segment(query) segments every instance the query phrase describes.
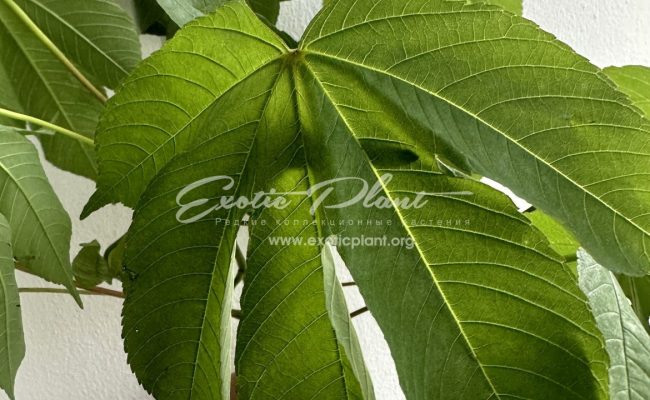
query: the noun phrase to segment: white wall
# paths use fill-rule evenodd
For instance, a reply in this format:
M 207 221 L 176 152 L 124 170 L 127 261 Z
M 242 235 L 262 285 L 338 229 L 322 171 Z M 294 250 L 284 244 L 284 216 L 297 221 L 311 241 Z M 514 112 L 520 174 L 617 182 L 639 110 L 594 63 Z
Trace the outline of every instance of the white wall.
M 85 311 L 79 310 L 68 295 L 22 294 L 22 299 L 27 350 L 27 356 L 19 372 L 16 391 L 18 400 L 144 400 L 150 398 L 139 386 L 127 366 L 120 336 L 120 301 L 112 298 L 85 297 Z M 643 0 L 525 0 L 525 15 L 556 35 L 600 66 L 634 64 L 650 65 L 650 1 Z M 357 318 L 356 323 L 364 338 L 365 355 L 375 383 L 379 400 L 398 400 L 403 398 L 383 339 L 369 316 Z M 121 235 L 128 227 L 130 212 L 122 207 L 108 207 L 83 222 L 74 222 L 73 253 L 78 250 L 77 244 L 97 239 L 105 246 Z M 90 182 L 47 166 L 47 172 L 66 207 L 73 217 L 78 216 L 93 188 Z M 318 7 L 320 0 L 297 0 L 283 4 L 282 25 L 297 36 Z M 20 274 L 18 278 L 20 287 L 43 286 L 39 280 Z M 357 298 L 354 307 L 359 305 Z

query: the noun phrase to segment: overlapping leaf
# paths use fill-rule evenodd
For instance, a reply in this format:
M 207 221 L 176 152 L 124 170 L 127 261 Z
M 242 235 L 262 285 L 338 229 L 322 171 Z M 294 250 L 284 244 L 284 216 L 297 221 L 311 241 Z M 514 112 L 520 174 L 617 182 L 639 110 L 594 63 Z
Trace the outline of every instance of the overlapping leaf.
M 363 399 L 370 400 L 375 400 L 374 390 L 371 378 L 366 368 L 359 340 L 347 307 L 344 291 L 336 272 L 336 262 L 334 258 L 332 249 L 329 246 L 324 248 L 321 257 L 323 267 L 325 286 L 325 292 L 328 310 L 336 335 L 346 353 L 350 355 L 350 360 L 351 368 L 354 374 L 359 381 L 363 395 Z
M 69 218 L 51 187 L 42 168 L 37 151 L 31 143 L 18 133 L 5 131 L 0 134 L 0 189 L 0 213 L 7 217 L 12 233 L 12 241 L 14 256 L 22 262 L 31 271 L 49 281 L 65 285 L 80 303 L 73 280 L 69 256 L 71 225 Z
M 599 327 L 605 336 L 607 348 L 611 361 L 610 374 L 610 400 L 643 400 L 650 397 L 650 337 L 637 318 L 615 277 L 611 272 L 596 263 L 590 255 L 581 250 L 579 256 L 579 266 L 580 286 L 588 297 Z
M 97 240 L 93 242 L 82 244 L 82 248 L 73 261 L 72 265 L 75 281 L 78 286 L 89 289 L 105 282 L 110 284 L 113 280 L 121 275 L 121 266 L 116 267 L 115 263 L 111 264 L 100 253 L 101 247 Z
M 107 87 L 114 88 L 131 72 L 140 59 L 140 44 L 133 20 L 112 0 L 14 0 L 40 28 L 66 55 L 100 84 Z
M 331 265 L 321 261 L 322 244 L 308 242 L 319 237 L 319 227 L 310 211 L 312 200 L 304 195 L 296 194 L 287 208 L 264 208 L 249 224 L 251 237 L 245 277 L 245 286 L 241 301 L 243 316 L 239 324 L 236 355 L 238 394 L 240 399 L 288 398 L 303 399 L 313 398 L 332 399 L 374 399 L 374 394 L 354 331 L 349 320 L 349 313 Z M 286 99 L 291 97 L 292 87 L 289 74 L 285 74 L 275 89 L 275 101 L 270 106 L 264 125 L 276 139 L 257 154 L 256 164 L 266 167 L 254 172 L 261 186 L 259 190 L 304 193 L 310 188 L 295 109 L 286 103 Z M 290 168 L 279 174 L 273 173 L 278 169 Z M 288 245 L 286 241 L 293 243 L 302 240 L 302 244 Z
M 130 364 L 145 388 L 159 399 L 174 399 L 181 395 L 197 399 L 227 398 L 230 385 L 230 321 L 233 275 L 230 265 L 239 222 L 243 217 L 244 210 L 222 207 L 209 212 L 221 196 L 238 196 L 250 191 L 251 183 L 244 178 L 252 166 L 248 164 L 256 136 L 263 133 L 260 123 L 282 64 L 261 60 L 255 75 L 259 80 L 241 79 L 236 82 L 217 55 L 225 55 L 218 45 L 220 39 L 243 46 L 256 44 L 250 31 L 262 26 L 243 3 L 237 3 L 213 16 L 189 25 L 144 67 L 147 72 L 158 71 L 166 65 L 180 68 L 173 56 L 184 58 L 196 68 L 188 68 L 187 64 L 172 77 L 150 75 L 149 83 L 163 87 L 171 82 L 200 89 L 201 98 L 196 92 L 166 91 L 171 95 L 189 96 L 185 101 L 196 114 L 200 111 L 206 118 L 203 125 L 193 127 L 203 138 L 194 150 L 176 159 L 152 182 L 137 208 L 133 224 L 129 231 L 125 267 L 130 280 L 125 283 L 127 295 L 123 315 L 124 336 Z M 160 122 L 182 127 L 188 123 L 189 115 L 185 113 L 167 113 Z M 230 53 L 230 67 L 242 74 L 239 65 L 251 60 L 246 53 Z M 221 109 L 244 99 L 236 113 L 222 113 Z M 221 95 L 215 98 L 207 93 L 217 93 L 220 87 L 206 88 L 197 82 L 222 84 Z M 197 200 L 199 207 L 179 213 L 179 204 L 191 204 Z M 232 177 L 233 183 L 217 179 L 213 182 L 202 180 L 220 176 Z M 148 110 L 151 116 L 163 116 L 158 108 Z M 201 184 L 184 192 L 177 198 L 183 189 L 197 181 Z M 226 17 L 232 13 L 243 16 L 241 21 Z M 219 77 L 229 77 L 231 81 L 217 82 Z M 190 100 L 204 100 L 203 104 L 191 104 Z M 232 32 L 232 37 L 222 38 L 225 32 Z M 179 136 L 172 145 L 181 145 Z
M 0 311 L 0 360 L 0 387 L 7 393 L 10 398 L 14 400 L 14 384 L 17 371 L 25 355 L 25 345 L 24 341 L 18 289 L 15 278 L 14 260 L 12 249 L 11 229 L 6 218 L 0 214 Z
M 618 276 L 619 282 L 624 292 L 630 301 L 632 307 L 645 329 L 650 333 L 650 276 L 636 278 L 625 276 Z
M 283 64 L 278 61 L 267 64 L 254 74 L 259 80 L 247 79 L 235 85 L 206 110 L 206 123 L 198 128 L 206 139 L 191 151 L 174 159 L 150 185 L 137 209 L 127 242 L 126 273 L 132 277 L 126 284 L 127 296 L 124 311 L 124 336 L 130 363 L 145 388 L 161 399 L 175 398 L 175 393 L 185 393 L 196 399 L 222 398 L 228 393 L 230 378 L 230 308 L 232 284 L 231 257 L 239 220 L 243 217 L 243 210 L 218 208 L 209 212 L 222 196 L 237 196 L 250 193 L 255 178 L 250 175 L 259 168 L 251 163 L 264 155 L 270 160 L 275 153 L 269 146 L 258 146 L 258 137 L 268 138 L 272 131 L 286 132 L 285 141 L 275 141 L 275 147 L 294 141 L 289 134 L 296 118 L 273 119 L 287 110 L 286 96 L 291 94 L 291 82 L 286 72 L 279 75 Z M 300 397 L 304 395 L 359 393 L 359 386 L 336 339 L 326 312 L 321 269 L 318 262 L 320 249 L 315 247 L 314 262 L 306 263 L 295 273 L 310 279 L 302 282 L 287 278 L 286 284 L 296 283 L 295 301 L 283 298 L 279 304 L 304 309 L 301 318 L 315 323 L 303 325 L 292 316 L 282 331 L 289 345 L 285 350 L 277 332 L 273 337 L 261 335 L 268 329 L 268 324 L 256 317 L 242 321 L 243 331 L 260 330 L 254 341 L 246 342 L 249 351 L 238 356 L 239 376 L 243 398 L 259 398 L 269 393 L 286 393 Z M 298 350 L 303 356 L 305 347 L 318 343 L 328 352 L 318 352 L 297 364 L 289 357 Z M 219 179 L 178 194 L 188 185 L 212 177 L 233 177 L 233 186 Z M 246 105 L 227 115 L 218 111 L 243 98 Z M 247 284 L 248 299 L 259 297 L 260 286 Z M 180 213 L 178 204 L 188 204 L 201 199 L 209 200 Z M 291 287 L 278 284 L 273 294 L 291 294 Z M 279 374 L 285 377 L 291 367 L 296 381 L 278 381 Z M 256 262 L 254 257 L 247 273 L 254 274 Z M 304 299 L 321 306 L 314 308 L 299 301 Z M 258 373 L 255 385 L 246 386 L 247 379 L 255 378 Z M 289 317 L 286 313 L 274 313 L 274 318 Z M 274 268 L 262 272 L 276 274 L 281 271 Z M 262 370 L 259 365 L 264 359 L 269 364 Z M 243 312 L 246 317 L 251 311 L 245 304 Z M 269 358 L 274 347 L 278 358 Z M 261 279 L 257 283 L 265 285 L 272 281 Z M 345 366 L 345 381 L 340 377 Z M 269 266 L 280 266 L 271 260 Z M 218 14 L 212 21 L 221 21 Z
M 466 157 L 474 171 L 500 182 L 563 223 L 602 264 L 625 273 L 640 275 L 650 272 L 650 259 L 645 249 L 650 243 L 650 180 L 646 179 L 650 168 L 648 123 L 621 93 L 593 66 L 566 46 L 528 21 L 486 5 L 465 6 L 463 2 L 417 0 L 397 7 L 395 1 L 385 0 L 376 2 L 339 0 L 324 10 L 312 23 L 300 46 L 307 63 L 317 65 L 319 76 L 329 84 L 354 79 L 364 83 L 363 97 L 391 97 L 391 101 L 409 103 L 409 118 L 416 119 Z M 339 101 L 346 88 L 333 90 L 334 102 Z M 416 139 L 423 132 L 414 132 L 410 136 Z
M 630 96 L 635 105 L 645 113 L 646 117 L 650 115 L 650 68 L 641 66 L 626 66 L 624 67 L 612 67 L 606 68 L 604 72 L 615 82 L 620 89 Z M 632 303 L 632 306 L 643 325 L 646 330 L 650 333 L 650 275 L 637 278 L 626 276 L 619 276 L 619 282 L 625 293 Z
M 6 2 L 0 2 L 0 71 L 0 83 L 4 90 L 0 94 L 0 103 L 16 111 L 20 111 L 91 137 L 95 129 L 101 105 L 70 73 L 68 69 L 46 48 L 9 7 Z M 47 158 L 59 167 L 90 178 L 96 178 L 96 165 L 92 147 L 60 135 L 40 138 Z M 4 76 L 7 84 L 1 84 Z
M 350 241 L 356 238 L 378 238 L 377 245 L 353 248 L 343 245 L 339 249 L 369 307 L 383 331 L 396 364 L 402 387 L 408 399 L 447 398 L 606 398 L 606 359 L 595 323 L 570 271 L 544 239 L 505 197 L 478 183 L 429 172 L 375 169 L 355 136 L 368 138 L 374 127 L 354 123 L 354 113 L 363 114 L 366 109 L 350 102 L 359 95 L 352 83 L 349 97 L 330 99 L 332 85 L 323 83 L 304 66 L 298 88 L 309 166 L 318 181 L 349 177 L 362 178 L 389 202 L 382 207 L 365 207 L 363 202 L 341 209 L 326 207 L 342 203 L 363 189 L 358 181 L 349 179 L 333 192 L 321 209 L 320 217 L 329 233 Z M 405 206 L 404 199 L 419 194 L 427 201 L 421 207 Z M 353 218 L 362 223 L 338 224 Z
M 604 71 L 617 85 L 622 91 L 629 95 L 634 104 L 638 107 L 648 116 L 650 116 L 650 68 L 641 66 L 627 66 L 623 67 L 608 67 Z
M 245 4 L 234 2 L 223 7 L 217 17 L 199 20 L 190 24 L 182 31 L 161 51 L 144 61 L 136 71 L 126 80 L 123 89 L 109 102 L 98 129 L 97 141 L 100 172 L 97 190 L 84 210 L 84 216 L 109 202 L 121 202 L 128 206 L 134 206 L 148 183 L 168 161 L 188 147 L 202 133 L 197 128 L 205 117 L 205 111 L 221 97 L 256 72 L 279 57 L 285 50 L 283 42 L 249 11 Z M 233 46 L 233 41 L 237 41 L 237 50 Z
M 197 18 L 213 12 L 219 7 L 227 3 L 229 0 L 157 0 L 160 5 L 177 25 L 181 27 L 193 20 Z M 280 9 L 280 2 L 285 0 L 249 0 L 248 2 L 253 11 L 264 18 L 272 24 L 276 24 Z

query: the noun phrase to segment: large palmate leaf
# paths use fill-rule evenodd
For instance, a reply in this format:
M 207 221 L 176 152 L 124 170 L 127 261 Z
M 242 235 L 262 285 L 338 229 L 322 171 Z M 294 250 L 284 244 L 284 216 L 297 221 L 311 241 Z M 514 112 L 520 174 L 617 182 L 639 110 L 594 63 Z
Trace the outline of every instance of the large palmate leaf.
M 74 296 L 80 302 L 73 280 L 69 256 L 71 229 L 71 223 L 68 216 L 50 185 L 40 163 L 38 153 L 32 144 L 20 134 L 9 131 L 1 131 L 0 136 L 0 188 L 0 213 L 8 219 L 12 233 L 13 255 L 32 272 L 51 282 L 65 285 Z
M 224 398 L 230 386 L 230 310 L 233 270 L 230 266 L 238 224 L 244 211 L 234 208 L 219 208 L 210 213 L 210 206 L 219 203 L 219 197 L 249 194 L 256 179 L 251 174 L 259 168 L 251 160 L 272 159 L 277 154 L 274 150 L 295 140 L 291 135 L 295 120 L 286 108 L 286 100 L 292 91 L 290 74 L 279 75 L 283 64 L 277 60 L 264 66 L 256 74 L 259 80 L 243 80 L 226 92 L 205 110 L 206 124 L 195 127 L 205 139 L 197 147 L 172 161 L 151 183 L 136 210 L 135 219 L 127 240 L 126 273 L 132 277 L 126 283 L 127 298 L 123 314 L 124 336 L 130 364 L 143 385 L 159 399 L 176 398 L 182 394 L 197 399 Z M 238 357 L 238 381 L 241 387 L 241 398 L 259 398 L 271 393 L 307 398 L 319 393 L 324 398 L 338 398 L 349 391 L 351 398 L 360 398 L 360 387 L 330 324 L 323 294 L 324 283 L 319 262 L 321 249 L 314 248 L 311 262 L 304 263 L 300 256 L 283 253 L 266 264 L 274 269 L 261 268 L 268 250 L 261 249 L 261 258 L 251 257 L 247 274 L 255 275 L 259 267 L 259 279 L 247 284 L 241 330 L 252 334 L 249 342 L 244 332 L 239 344 L 247 346 Z M 271 292 L 261 292 L 273 280 L 285 265 L 296 270 L 287 275 L 283 285 L 276 285 Z M 274 131 L 285 133 L 284 140 L 276 140 L 273 148 L 256 146 L 258 137 L 266 138 Z M 217 112 L 243 98 L 247 99 L 244 106 L 227 115 Z M 267 322 L 256 315 L 267 311 L 269 307 L 278 309 Z M 258 295 L 264 297 L 264 307 L 251 309 Z M 308 357 L 304 350 L 315 346 L 322 350 Z M 192 204 L 200 209 L 179 210 L 178 204 Z M 214 19 L 201 21 L 219 24 L 222 20 L 218 14 Z M 186 187 L 197 181 L 204 184 L 181 192 Z M 294 376 L 295 380 L 277 380 L 289 373 Z M 234 179 L 232 186 L 227 180 L 210 178 L 220 176 Z M 296 353 L 304 357 L 301 363 L 295 363 Z M 298 314 L 281 312 L 295 309 L 304 311 Z M 252 14 L 242 4 L 239 12 Z M 277 330 L 272 337 L 265 334 L 271 329 Z M 290 118 L 272 119 L 281 113 Z M 284 156 L 291 162 L 291 151 Z M 234 42 L 247 40 L 243 36 Z
M 245 398 L 281 397 L 314 392 L 299 385 L 305 370 L 327 359 L 341 367 L 337 378 L 329 368 L 314 371 L 313 382 L 327 384 L 322 395 L 346 387 L 351 397 L 368 386 L 338 318 L 329 330 L 321 328 L 320 314 L 342 315 L 313 296 L 296 317 L 294 300 L 310 293 L 320 254 L 292 242 L 289 251 L 272 250 L 272 236 L 324 238 L 334 234 L 342 240 L 338 250 L 388 340 L 407 399 L 456 398 L 607 399 L 607 357 L 601 335 L 571 269 L 541 233 L 504 196 L 479 183 L 435 171 L 438 163 L 495 177 L 523 193 L 569 227 L 581 241 L 599 248 L 600 257 L 621 261 L 619 270 L 638 273 L 646 269 L 643 229 L 644 186 L 625 195 L 626 202 L 603 186 L 627 187 L 617 174 L 633 175 L 646 161 L 620 149 L 624 142 L 642 151 L 645 121 L 596 69 L 531 23 L 495 7 L 443 1 L 337 1 L 325 8 L 312 24 L 298 50 L 292 51 L 240 1 L 227 3 L 214 14 L 189 23 L 162 49 L 139 67 L 110 102 L 101 122 L 98 138 L 101 175 L 97 191 L 84 213 L 116 200 L 137 208 L 126 246 L 127 300 L 124 312 L 124 332 L 129 361 L 144 386 L 158 398 L 226 396 L 229 383 L 227 316 L 232 275 L 231 261 L 237 225 L 247 211 L 252 229 L 251 271 L 246 272 L 242 324 L 238 339 L 237 369 L 240 393 Z M 261 210 L 227 203 L 260 192 L 280 193 L 298 188 L 297 202 L 312 203 L 315 213 L 305 213 L 306 204 L 291 205 L 314 219 L 318 228 L 277 224 L 277 232 L 258 223 L 277 212 L 282 220 L 292 208 Z M 553 158 L 571 150 L 592 152 L 593 158 L 575 155 L 576 163 Z M 297 348 L 328 348 L 346 355 L 331 360 L 332 352 L 300 353 Z M 303 190 L 337 177 L 343 181 L 314 193 Z M 295 353 L 306 359 L 306 367 L 285 364 Z M 352 247 L 344 243 L 362 238 L 378 244 Z M 357 197 L 364 185 L 378 200 Z M 422 203 L 408 207 L 403 198 L 419 196 Z M 295 280 L 312 271 L 302 283 Z
M 610 374 L 610 399 L 615 400 L 642 400 L 650 398 L 650 337 L 637 318 L 615 277 L 611 272 L 596 263 L 590 255 L 581 250 L 579 256 L 579 264 L 580 286 L 588 297 L 599 327 L 605 336 L 607 348 L 611 361 Z
M 24 341 L 18 289 L 15 278 L 14 261 L 12 248 L 11 229 L 6 218 L 0 214 L 0 307 L 1 311 L 0 326 L 0 387 L 7 393 L 10 398 L 14 400 L 14 384 L 17 371 L 25 355 L 25 345 Z
M 454 147 L 477 172 L 501 182 L 567 226 L 577 238 L 604 265 L 626 273 L 640 275 L 650 272 L 650 261 L 644 249 L 649 239 L 650 216 L 646 212 L 650 199 L 650 181 L 645 179 L 650 163 L 647 153 L 647 122 L 594 66 L 533 24 L 491 6 L 469 5 L 454 1 L 413 1 L 400 8 L 389 0 L 376 2 L 339 0 L 324 9 L 314 20 L 293 59 L 310 64 L 337 104 L 351 91 L 347 82 L 354 82 L 357 95 L 349 99 L 345 112 L 351 120 L 352 113 L 388 141 L 405 146 L 419 145 L 421 152 L 440 152 L 443 147 Z M 232 53 L 223 50 L 214 69 L 220 79 L 179 81 L 159 99 L 133 93 L 155 79 L 154 88 L 176 78 L 155 76 L 152 68 L 143 67 L 135 74 L 120 99 L 124 106 L 115 101 L 100 130 L 100 163 L 104 171 L 98 190 L 85 214 L 110 201 L 120 201 L 132 206 L 155 172 L 176 152 L 185 149 L 192 130 L 184 127 L 196 118 L 210 97 L 254 71 L 256 67 L 280 55 L 281 49 L 264 32 L 256 39 L 249 27 L 259 25 L 243 19 L 244 29 L 252 33 L 245 48 L 246 62 L 233 66 Z M 170 113 L 143 111 L 152 101 L 162 105 Z M 130 132 L 148 124 L 151 132 L 137 140 Z M 163 75 L 169 75 L 186 67 L 183 62 L 164 67 Z M 236 21 L 234 6 L 227 5 L 223 14 Z M 176 41 L 178 52 L 191 45 L 189 41 Z M 177 55 L 169 49 L 157 61 Z M 405 103 L 401 116 L 390 111 Z M 169 114 L 174 114 L 173 123 L 164 124 Z M 362 102 L 371 102 L 373 109 L 364 108 Z M 222 41 L 235 33 L 225 31 Z M 420 127 L 416 130 L 406 128 L 408 124 Z M 218 41 L 212 48 L 222 48 Z M 151 89 L 146 93 L 162 93 Z
M 0 68 L 0 85 L 4 89 L 12 89 L 0 92 L 0 103 L 15 111 L 21 111 L 40 119 L 54 123 L 92 138 L 101 106 L 98 100 L 71 75 L 69 70 L 53 55 L 16 15 L 14 11 L 3 0 L 0 4 Z M 95 178 L 97 169 L 92 147 L 61 135 L 40 137 L 47 158 L 61 168 L 91 178 Z M 8 84 L 1 84 L 4 76 Z

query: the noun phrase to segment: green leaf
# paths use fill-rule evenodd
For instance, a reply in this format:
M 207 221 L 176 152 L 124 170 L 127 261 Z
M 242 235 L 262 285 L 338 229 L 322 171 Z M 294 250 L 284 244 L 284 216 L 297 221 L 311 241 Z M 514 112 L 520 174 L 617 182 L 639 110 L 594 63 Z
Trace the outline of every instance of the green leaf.
M 634 104 L 642 110 L 646 116 L 650 116 L 650 68 L 642 66 L 627 66 L 623 67 L 608 67 L 604 71 L 617 85 L 622 91 L 629 95 Z
M 0 108 L 9 109 L 18 112 L 22 112 L 22 107 L 19 102 L 18 97 L 14 91 L 11 80 L 0 63 Z M 0 125 L 4 126 L 19 127 L 24 127 L 24 123 L 10 119 L 0 115 Z
M 606 398 L 606 359 L 602 341 L 573 275 L 545 240 L 515 208 L 506 197 L 478 183 L 423 171 L 378 170 L 366 156 L 357 137 L 368 138 L 359 124 L 352 126 L 345 113 L 350 107 L 329 97 L 332 86 L 318 81 L 306 66 L 302 66 L 298 84 L 298 97 L 310 170 L 318 182 L 347 177 L 361 178 L 390 202 L 383 207 L 367 207 L 357 204 L 341 209 L 327 207 L 342 203 L 361 188 L 355 180 L 344 182 L 333 191 L 321 208 L 320 221 L 337 221 L 362 218 L 369 223 L 339 225 L 326 222 L 327 232 L 340 238 L 339 251 L 383 332 L 391 350 L 404 392 L 409 399 L 453 398 Z M 423 193 L 426 201 L 422 208 L 397 207 L 403 197 Z M 347 247 L 356 238 L 378 238 L 384 240 L 373 246 Z M 354 82 L 348 81 L 351 94 L 361 97 Z
M 2 309 L 2 316 L 0 324 L 0 355 L 1 359 L 0 366 L 0 386 L 12 400 L 15 399 L 14 390 L 14 384 L 17 372 L 25 354 L 25 347 L 22 324 L 19 295 L 14 273 L 14 262 L 12 248 L 11 228 L 6 218 L 0 214 L 0 309 Z
M 530 219 L 534 226 L 540 230 L 546 237 L 549 241 L 552 248 L 559 254 L 563 256 L 570 261 L 575 261 L 580 244 L 575 239 L 565 228 L 552 218 L 539 210 L 524 214 Z
M 632 307 L 645 329 L 650 333 L 650 276 L 635 278 L 627 276 L 618 276 L 619 283 L 628 299 L 630 300 Z
M 12 242 L 14 254 L 17 259 L 25 260 L 30 271 L 49 281 L 66 286 L 77 302 L 81 303 L 73 281 L 72 271 L 69 259 L 69 254 L 71 231 L 71 221 L 49 183 L 41 165 L 37 151 L 29 141 L 19 134 L 12 132 L 3 132 L 0 136 L 0 152 L 3 156 L 0 160 L 0 213 L 7 217 L 12 231 Z
M 108 267 L 109 274 L 113 277 L 122 281 L 124 273 L 124 259 L 126 248 L 126 237 L 124 236 L 119 239 L 108 247 L 105 252 L 104 257 Z
M 637 318 L 615 277 L 611 272 L 596 263 L 590 255 L 581 250 L 579 256 L 579 266 L 580 286 L 588 297 L 599 327 L 605 336 L 607 348 L 611 362 L 610 371 L 610 395 L 612 400 L 635 399 L 642 400 L 650 397 L 650 337 Z
M 127 3 L 125 8 L 133 14 L 141 33 L 144 33 L 170 37 L 178 30 L 178 27 L 158 4 L 157 0 L 121 0 L 123 3 Z
M 100 284 L 105 282 L 111 284 L 112 280 L 118 277 L 121 270 L 115 271 L 109 269 L 109 264 L 105 258 L 100 254 L 101 246 L 96 240 L 90 243 L 82 244 L 82 248 L 73 261 L 72 265 L 75 281 L 79 287 L 88 289 L 93 288 Z
M 2 77 L 5 75 L 13 90 L 0 92 L 0 103 L 6 104 L 14 111 L 19 111 L 85 135 L 89 138 L 93 136 L 101 106 L 97 99 L 72 76 L 67 68 L 52 54 L 3 1 L 0 5 L 0 84 L 4 90 L 9 88 L 2 85 Z M 96 177 L 97 168 L 92 147 L 60 135 L 40 137 L 46 157 L 57 166 L 69 171 L 92 179 Z
M 177 25 L 181 27 L 195 19 L 213 11 L 226 1 L 223 0 L 203 1 L 195 0 L 191 1 L 175 0 L 157 0 L 160 5 Z
M 273 25 L 277 22 L 280 11 L 280 2 L 287 0 L 247 0 L 250 6 L 258 15 L 263 17 Z
M 114 88 L 130 73 L 141 58 L 139 40 L 133 20 L 112 0 L 14 0 L 53 42 L 78 66 L 103 86 Z
M 243 317 L 238 327 L 236 365 L 239 399 L 285 398 L 300 399 L 318 398 L 329 399 L 374 399 L 374 393 L 349 316 L 350 315 L 328 259 L 325 255 L 321 263 L 321 245 L 288 246 L 277 243 L 276 240 L 307 240 L 319 236 L 318 228 L 310 212 L 311 200 L 304 196 L 292 198 L 294 202 L 284 209 L 266 208 L 249 223 L 250 239 L 244 289 L 241 299 Z M 309 185 L 304 157 L 294 159 L 295 152 L 288 151 L 269 162 L 284 163 L 294 162 L 295 169 L 279 175 L 273 179 L 262 177 L 265 190 L 290 191 L 308 191 Z M 281 142 L 292 136 L 298 139 L 295 111 L 287 110 L 283 118 L 271 122 L 274 115 L 278 115 L 287 96 L 291 96 L 292 87 L 289 74 L 285 74 L 274 90 L 274 98 L 280 101 L 269 104 L 267 115 L 270 131 L 283 133 Z M 275 147 L 265 154 L 276 154 Z
M 325 292 L 328 311 L 337 336 L 343 347 L 346 353 L 350 355 L 351 368 L 361 384 L 361 388 L 363 395 L 362 399 L 371 400 L 375 398 L 373 386 L 370 376 L 366 368 L 357 334 L 354 328 L 349 312 L 345 298 L 345 294 L 336 274 L 336 266 L 331 247 L 327 246 L 322 251 L 322 261 L 325 280 Z
M 314 19 L 301 43 L 300 52 L 330 93 L 335 103 L 345 105 L 345 116 L 357 130 L 361 119 L 367 126 L 366 131 L 385 132 L 384 118 L 369 117 L 368 98 L 385 99 L 370 111 L 380 113 L 404 102 L 408 118 L 422 123 L 425 133 L 436 135 L 465 157 L 475 172 L 499 182 L 562 223 L 602 265 L 627 274 L 644 275 L 650 272 L 650 259 L 645 250 L 650 244 L 650 183 L 646 172 L 650 170 L 649 130 L 647 121 L 596 67 L 529 21 L 482 5 L 464 6 L 462 2 L 416 0 L 397 8 L 394 1 L 379 2 L 340 0 L 325 9 Z M 391 134 L 391 139 L 409 143 L 420 140 L 425 134 L 419 130 L 407 132 L 406 136 Z M 348 80 L 356 80 L 353 97 Z
M 120 202 L 131 207 L 135 205 L 149 182 L 175 155 L 186 150 L 203 133 L 197 128 L 206 118 L 206 111 L 223 96 L 244 82 L 252 74 L 277 60 L 286 50 L 283 41 L 262 23 L 243 2 L 232 2 L 220 9 L 217 14 L 191 23 L 174 37 L 163 49 L 144 61 L 126 81 L 119 93 L 110 100 L 100 122 L 96 139 L 100 169 L 97 192 L 93 195 L 83 212 L 82 217 L 111 202 Z
M 201 51 L 224 55 L 219 40 L 228 40 L 229 45 L 242 49 L 260 41 L 245 33 L 252 28 L 265 29 L 243 3 L 234 3 L 216 14 L 189 25 L 147 63 L 160 73 L 165 65 L 179 67 L 171 55 L 185 57 L 194 65 L 217 66 L 217 70 L 184 67 L 178 71 L 176 79 L 161 77 L 166 83 L 152 77 L 150 83 L 158 85 L 188 82 L 186 88 L 196 88 L 201 76 L 205 82 L 216 81 L 219 73 L 230 78 L 229 89 L 221 91 L 221 95 L 207 99 L 201 106 L 205 120 L 192 128 L 204 135 L 195 149 L 176 158 L 152 181 L 136 209 L 133 223 L 127 237 L 125 269 L 130 278 L 124 283 L 127 296 L 123 312 L 123 335 L 130 365 L 145 388 L 158 399 L 176 399 L 179 392 L 196 399 L 228 398 L 231 370 L 230 346 L 230 320 L 234 271 L 231 265 L 238 225 L 245 213 L 237 208 L 219 208 L 214 214 L 201 217 L 193 212 L 179 214 L 178 193 L 192 183 L 214 176 L 233 176 L 233 185 L 225 187 L 223 182 L 200 186 L 180 197 L 184 205 L 206 198 L 211 205 L 222 196 L 237 196 L 250 190 L 250 182 L 243 179 L 248 173 L 250 154 L 274 86 L 282 65 L 280 61 L 266 62 L 255 72 L 259 80 L 243 79 L 233 82 L 230 73 L 223 73 L 218 65 L 227 65 L 225 59 L 218 63 L 206 57 Z M 151 116 L 165 116 L 164 122 L 179 117 L 179 126 L 186 124 L 188 117 L 185 113 L 173 113 L 149 110 Z M 243 98 L 248 100 L 237 109 L 238 113 L 222 114 L 221 110 Z M 219 14 L 236 12 L 242 19 L 224 18 Z M 192 100 L 203 100 L 194 92 L 175 92 L 182 95 L 195 96 Z M 230 65 L 239 66 L 233 52 Z M 196 51 L 184 50 L 180 46 L 188 45 Z M 248 54 L 242 50 L 239 56 Z

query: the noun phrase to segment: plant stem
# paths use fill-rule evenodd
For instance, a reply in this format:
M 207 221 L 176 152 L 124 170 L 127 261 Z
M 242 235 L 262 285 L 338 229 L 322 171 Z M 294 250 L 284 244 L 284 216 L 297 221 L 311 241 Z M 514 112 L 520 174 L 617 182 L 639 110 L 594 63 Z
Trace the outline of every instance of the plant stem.
M 107 101 L 107 96 L 94 86 L 74 65 L 65 55 L 30 18 L 13 0 L 5 0 L 5 2 L 17 16 L 32 32 L 68 69 L 89 91 L 103 103 Z
M 27 122 L 47 128 L 76 140 L 89 145 L 94 146 L 94 141 L 80 134 L 67 129 L 42 120 L 38 119 L 34 117 L 23 114 L 17 113 L 6 109 L 0 108 L 0 115 L 16 120 Z
M 107 289 L 97 287 L 90 289 L 85 289 L 78 291 L 82 295 L 108 296 L 120 298 L 124 298 L 124 293 Z M 39 293 L 62 294 L 69 294 L 69 291 L 65 289 L 49 288 L 19 288 L 19 293 Z
M 113 290 L 100 287 L 89 288 L 85 288 L 81 286 L 75 282 L 75 284 L 78 288 L 82 289 L 81 294 L 85 294 L 100 295 L 114 297 L 124 299 L 126 295 L 122 292 Z M 19 292 L 31 293 L 35 293 L 39 292 L 44 293 L 69 293 L 66 289 L 48 288 L 25 288 L 23 289 L 19 289 Z M 38 276 L 27 268 L 18 262 L 15 262 L 15 269 L 31 275 Z

